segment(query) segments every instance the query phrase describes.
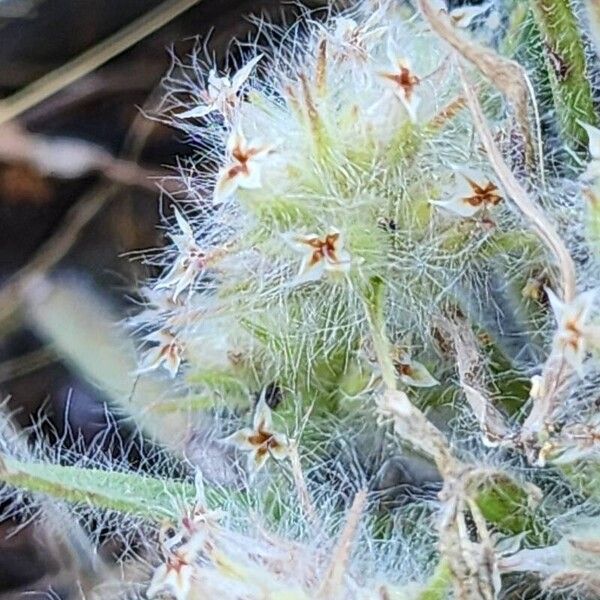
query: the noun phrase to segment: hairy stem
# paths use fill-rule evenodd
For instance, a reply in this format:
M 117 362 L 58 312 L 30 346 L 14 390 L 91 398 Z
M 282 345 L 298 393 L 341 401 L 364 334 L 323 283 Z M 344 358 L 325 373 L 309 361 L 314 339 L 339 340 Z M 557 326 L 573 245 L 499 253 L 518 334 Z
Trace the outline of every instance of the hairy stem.
M 592 124 L 597 123 L 590 83 L 587 77 L 587 69 L 583 43 L 580 31 L 570 0 L 531 0 L 531 4 L 537 24 L 544 37 L 544 45 L 548 72 L 556 111 L 566 140 L 573 141 L 581 151 L 585 153 L 587 138 L 586 133 L 577 120 Z

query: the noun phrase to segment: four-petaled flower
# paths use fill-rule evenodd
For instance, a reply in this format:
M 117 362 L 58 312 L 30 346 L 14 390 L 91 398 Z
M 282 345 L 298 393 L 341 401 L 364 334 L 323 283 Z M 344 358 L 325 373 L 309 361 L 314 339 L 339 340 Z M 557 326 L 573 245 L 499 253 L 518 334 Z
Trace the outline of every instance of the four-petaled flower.
M 401 381 L 409 386 L 426 388 L 435 386 L 440 383 L 434 378 L 423 364 L 415 360 L 411 359 L 409 355 L 404 352 L 400 352 L 394 358 L 394 366 Z
M 585 130 L 588 136 L 588 146 L 591 159 L 587 166 L 586 171 L 582 174 L 582 178 L 592 183 L 597 183 L 600 179 L 600 129 L 586 123 L 579 121 L 579 123 Z
M 167 330 L 160 330 L 147 335 L 144 339 L 151 342 L 158 342 L 158 344 L 148 350 L 142 359 L 142 363 L 140 368 L 137 372 L 141 374 L 163 367 L 169 372 L 172 378 L 176 376 L 182 360 L 183 347 L 174 334 Z
M 204 271 L 210 262 L 221 257 L 226 252 L 224 248 L 216 248 L 210 251 L 206 251 L 200 248 L 196 242 L 195 237 L 190 225 L 179 211 L 175 209 L 176 219 L 182 234 L 170 235 L 178 250 L 179 255 L 168 272 L 158 283 L 155 287 L 156 290 L 174 287 L 172 299 L 174 303 L 180 294 L 186 289 L 192 287 L 195 281 Z
M 421 80 L 412 70 L 410 62 L 406 59 L 400 58 L 396 58 L 390 55 L 390 61 L 392 65 L 391 70 L 378 73 L 387 82 L 391 85 L 394 92 L 405 108 L 412 122 L 417 122 L 417 110 L 420 103 L 420 98 L 416 92 Z
M 208 78 L 208 84 L 206 90 L 201 92 L 201 97 L 203 104 L 190 110 L 177 115 L 182 118 L 201 118 L 215 111 L 219 111 L 228 120 L 232 119 L 233 113 L 239 102 L 238 93 L 250 75 L 251 71 L 261 59 L 263 55 L 261 54 L 252 59 L 231 77 L 218 77 L 214 68 L 210 70 Z
M 336 228 L 330 228 L 329 232 L 323 237 L 316 234 L 302 235 L 292 235 L 287 238 L 292 247 L 297 251 L 305 255 L 295 280 L 295 284 L 318 280 L 325 273 L 330 272 L 347 273 L 351 266 L 351 256 L 344 248 L 344 240 L 342 235 Z
M 171 594 L 178 600 L 187 600 L 191 589 L 191 583 L 194 572 L 194 568 L 195 552 L 183 545 L 176 549 L 170 550 L 166 562 L 158 566 L 155 571 L 146 592 L 147 598 L 151 599 L 160 594 L 167 592 Z
M 592 347 L 600 346 L 600 326 L 587 323 L 596 297 L 599 290 L 597 288 L 581 293 L 568 303 L 562 302 L 551 289 L 547 288 L 546 292 L 556 319 L 558 327 L 555 336 L 555 342 L 566 360 L 581 377 L 583 373 L 583 364 L 587 351 Z
M 251 470 L 258 471 L 264 464 L 270 455 L 277 460 L 281 460 L 287 456 L 289 451 L 289 443 L 286 437 L 272 430 L 272 417 L 271 410 L 267 404 L 264 389 L 255 408 L 252 428 L 244 428 L 234 433 L 224 440 L 232 443 L 239 448 L 249 453 L 248 462 Z
M 479 212 L 490 208 L 499 204 L 502 200 L 498 186 L 483 175 L 478 173 L 463 172 L 459 172 L 456 187 L 451 196 L 448 200 L 431 202 L 462 217 L 471 218 Z
M 231 132 L 227 144 L 227 152 L 230 157 L 230 163 L 223 168 L 219 173 L 214 191 L 214 202 L 218 204 L 231 195 L 239 188 L 248 189 L 259 189 L 262 185 L 261 173 L 263 161 L 275 146 L 257 143 L 249 143 L 240 129 L 236 128 Z

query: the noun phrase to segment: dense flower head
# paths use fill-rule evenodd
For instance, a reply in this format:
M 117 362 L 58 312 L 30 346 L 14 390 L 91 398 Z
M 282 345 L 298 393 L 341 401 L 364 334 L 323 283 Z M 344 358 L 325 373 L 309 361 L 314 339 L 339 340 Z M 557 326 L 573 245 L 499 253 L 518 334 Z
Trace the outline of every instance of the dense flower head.
M 489 301 L 490 281 L 500 272 L 510 286 L 525 285 L 524 274 L 544 269 L 544 252 L 524 221 L 513 211 L 474 137 L 467 113 L 460 108 L 462 96 L 455 66 L 437 35 L 393 3 L 381 3 L 372 11 L 367 2 L 347 13 L 305 25 L 264 51 L 246 52 L 236 67 L 223 70 L 229 102 L 208 104 L 207 88 L 217 98 L 215 67 L 168 80 L 170 94 L 164 108 L 198 148 L 200 160 L 185 169 L 190 195 L 175 214 L 179 232 L 171 235 L 177 251 L 154 287 L 173 290 L 173 299 L 186 298 L 184 313 L 191 305 L 211 305 L 225 329 L 238 332 L 252 351 L 243 357 L 263 386 L 275 378 L 288 388 L 320 387 L 318 362 L 337 355 L 341 364 L 358 360 L 360 341 L 369 333 L 364 301 L 374 281 L 381 279 L 387 284 L 386 321 L 393 340 L 412 335 L 415 352 L 435 353 L 435 332 L 425 324 L 432 313 L 454 307 L 491 321 L 480 307 Z M 192 312 L 177 336 L 184 349 L 193 336 L 195 345 L 213 346 L 219 327 L 211 337 L 210 314 Z M 489 9 L 485 5 L 480 12 L 453 15 L 457 27 L 467 26 Z M 507 117 L 498 97 L 491 96 L 490 105 L 500 128 Z M 193 372 L 203 368 L 187 359 L 182 351 L 183 369 Z M 198 108 L 179 109 L 190 95 L 198 101 Z M 201 319 L 207 338 L 201 342 L 194 323 Z M 200 92 L 189 86 L 196 77 Z
M 346 11 L 305 12 L 298 24 L 281 28 L 261 22 L 263 43 L 240 44 L 229 63 L 177 62 L 164 84 L 161 119 L 184 133 L 192 150 L 179 160 L 181 188 L 164 206 L 164 247 L 144 254 L 154 276 L 139 292 L 140 312 L 128 321 L 141 346 L 136 377 L 165 383 L 143 409 L 157 420 L 160 439 L 163 415 L 178 414 L 178 441 L 166 440 L 182 456 L 184 478 L 165 481 L 159 514 L 168 521 L 150 530 L 146 597 L 277 598 L 281 600 L 423 598 L 451 583 L 458 598 L 497 598 L 503 589 L 503 575 L 519 568 L 515 556 L 538 561 L 530 545 L 546 545 L 551 558 L 561 533 L 553 521 L 562 513 L 596 509 L 588 491 L 574 484 L 581 460 L 598 457 L 597 385 L 600 342 L 598 225 L 581 214 L 597 217 L 600 131 L 591 123 L 578 122 L 588 138 L 588 155 L 569 171 L 545 160 L 535 98 L 518 95 L 520 68 L 480 44 L 493 39 L 493 5 L 450 9 L 441 1 L 418 0 L 422 15 L 399 1 L 362 0 Z M 195 471 L 196 498 L 179 498 L 190 490 L 190 469 Z M 553 577 L 565 576 L 558 563 Z

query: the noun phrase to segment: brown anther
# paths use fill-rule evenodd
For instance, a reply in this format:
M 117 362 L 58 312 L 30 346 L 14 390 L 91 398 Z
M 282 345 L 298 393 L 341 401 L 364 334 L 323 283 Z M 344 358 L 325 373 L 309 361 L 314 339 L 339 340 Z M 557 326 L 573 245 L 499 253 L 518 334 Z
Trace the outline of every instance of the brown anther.
M 420 81 L 419 77 L 411 73 L 409 69 L 401 65 L 398 73 L 383 73 L 383 77 L 393 82 L 403 89 L 407 100 L 410 101 L 412 95 L 415 87 L 419 85 Z
M 498 192 L 498 187 L 489 180 L 485 186 L 481 186 L 474 181 L 467 177 L 466 179 L 473 192 L 473 195 L 464 198 L 465 202 L 474 207 L 486 206 L 497 206 L 502 200 L 502 198 Z
M 336 242 L 338 241 L 340 234 L 338 233 L 327 234 L 324 240 L 317 238 L 313 238 L 305 242 L 314 249 L 309 265 L 313 266 L 325 258 L 329 258 L 334 262 L 338 261 L 336 254 Z
M 403 363 L 398 361 L 394 364 L 396 370 L 399 375 L 410 376 L 413 374 L 413 369 L 411 365 L 407 363 Z
M 269 452 L 271 449 L 278 448 L 280 445 L 274 434 L 259 428 L 259 430 L 252 435 L 248 437 L 248 442 L 257 447 L 256 453 L 261 456 Z
M 567 339 L 565 341 L 566 345 L 570 346 L 574 351 L 577 351 L 583 339 L 583 333 L 579 327 L 577 321 L 573 320 L 568 320 L 565 324 L 564 328 L 568 335 Z

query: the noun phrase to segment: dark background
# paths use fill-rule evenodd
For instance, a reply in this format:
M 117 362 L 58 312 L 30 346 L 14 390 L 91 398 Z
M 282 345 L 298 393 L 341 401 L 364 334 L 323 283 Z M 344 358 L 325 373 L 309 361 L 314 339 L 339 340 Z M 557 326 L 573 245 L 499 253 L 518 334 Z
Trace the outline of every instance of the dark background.
M 162 245 L 162 234 L 157 229 L 159 191 L 149 177 L 163 175 L 187 149 L 175 131 L 143 116 L 139 107 L 150 108 L 157 103 L 159 82 L 170 66 L 169 47 L 182 57 L 192 49 L 194 36 L 210 37 L 209 46 L 221 59 L 233 38 L 246 38 L 252 29 L 245 15 L 266 13 L 275 21 L 294 12 L 294 7 L 274 0 L 204 0 L 99 69 L 0 127 L 0 396 L 20 427 L 46 418 L 49 439 L 63 431 L 65 423 L 92 445 L 97 432 L 108 426 L 103 393 L 77 375 L 59 357 L 52 345 L 38 337 L 29 323 L 19 290 L 12 289 L 27 267 L 40 265 L 44 275 L 58 282 L 64 278 L 83 286 L 123 317 L 131 307 L 126 298 L 148 274 L 141 264 L 123 257 L 129 251 Z M 0 98 L 6 97 L 68 61 L 161 3 L 156 0 L 0 0 Z M 55 551 L 51 540 L 34 526 L 16 529 L 17 523 L 0 504 L 0 598 L 80 598 Z M 64 178 L 45 174 L 26 156 L 13 157 L 15 124 L 18 136 L 41 135 L 51 138 L 58 136 L 96 144 L 126 162 L 136 181 L 132 186 L 112 181 L 109 173 L 87 172 Z M 75 227 L 75 235 L 65 236 L 64 229 L 92 205 L 98 212 L 84 227 Z M 68 237 L 66 256 L 57 261 L 52 258 L 58 242 Z

